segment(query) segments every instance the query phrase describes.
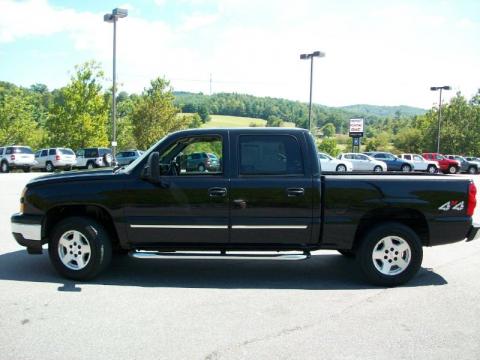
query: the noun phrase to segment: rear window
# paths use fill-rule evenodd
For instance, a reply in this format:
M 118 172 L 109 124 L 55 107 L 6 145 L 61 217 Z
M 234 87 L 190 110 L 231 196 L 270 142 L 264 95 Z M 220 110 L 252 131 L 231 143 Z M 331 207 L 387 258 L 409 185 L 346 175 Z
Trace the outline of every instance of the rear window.
M 61 153 L 59 154 L 66 155 L 74 155 L 74 152 L 70 149 L 65 148 L 61 148 L 57 150 Z
M 13 148 L 12 149 L 12 153 L 29 154 L 34 154 L 32 150 L 28 147 L 15 147 Z

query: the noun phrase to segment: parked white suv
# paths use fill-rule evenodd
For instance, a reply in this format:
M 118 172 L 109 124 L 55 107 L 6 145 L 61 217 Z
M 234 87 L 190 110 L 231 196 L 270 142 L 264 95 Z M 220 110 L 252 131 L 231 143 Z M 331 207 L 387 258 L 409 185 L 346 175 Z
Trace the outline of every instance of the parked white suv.
M 84 168 L 91 169 L 99 167 L 107 167 L 112 166 L 113 160 L 112 156 L 111 149 L 107 148 L 96 147 L 92 148 L 87 148 L 81 149 L 77 151 L 77 163 L 76 167 L 80 168 Z
M 400 153 L 399 158 L 412 162 L 414 165 L 414 170 L 416 171 L 420 171 L 432 173 L 436 173 L 439 171 L 440 167 L 439 163 L 437 161 L 427 160 L 421 155 L 417 154 L 401 154 Z
M 25 172 L 29 172 L 32 166 L 36 164 L 33 151 L 30 147 L 26 146 L 16 146 L 12 146 L 0 147 L 0 168 L 1 172 L 6 173 L 13 169 L 21 169 Z
M 336 159 L 325 153 L 319 153 L 317 154 L 320 165 L 322 171 L 335 171 L 340 172 L 353 171 L 353 166 L 351 162 L 345 159 L 340 160 Z
M 354 171 L 373 171 L 378 172 L 387 171 L 387 165 L 385 162 L 377 160 L 367 155 L 358 153 L 344 153 L 336 157 L 340 160 L 346 159 L 352 163 Z
M 35 157 L 37 164 L 32 168 L 45 170 L 50 173 L 56 169 L 62 169 L 69 170 L 76 165 L 76 158 L 75 154 L 71 149 L 67 148 L 52 148 L 48 149 L 43 149 L 39 150 L 35 153 Z

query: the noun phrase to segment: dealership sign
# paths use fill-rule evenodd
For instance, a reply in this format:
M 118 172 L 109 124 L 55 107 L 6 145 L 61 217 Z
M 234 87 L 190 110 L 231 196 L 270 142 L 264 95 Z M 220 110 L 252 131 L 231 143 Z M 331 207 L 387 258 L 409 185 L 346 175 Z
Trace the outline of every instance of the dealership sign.
M 356 118 L 358 119 L 350 119 L 349 131 L 349 135 L 352 137 L 362 137 L 364 132 L 364 119 L 360 119 Z

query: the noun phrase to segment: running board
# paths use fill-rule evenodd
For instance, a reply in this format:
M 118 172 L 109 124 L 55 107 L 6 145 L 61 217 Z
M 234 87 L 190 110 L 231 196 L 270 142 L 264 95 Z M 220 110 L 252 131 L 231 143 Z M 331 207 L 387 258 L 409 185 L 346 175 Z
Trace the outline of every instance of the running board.
M 200 259 L 243 260 L 290 260 L 288 261 L 297 260 L 305 260 L 310 258 L 310 252 L 299 253 L 279 254 L 261 254 L 235 253 L 227 254 L 226 252 L 218 253 L 190 253 L 186 252 L 182 253 L 172 252 L 161 252 L 139 251 L 132 251 L 128 254 L 133 258 L 150 259 L 187 259 L 196 260 Z

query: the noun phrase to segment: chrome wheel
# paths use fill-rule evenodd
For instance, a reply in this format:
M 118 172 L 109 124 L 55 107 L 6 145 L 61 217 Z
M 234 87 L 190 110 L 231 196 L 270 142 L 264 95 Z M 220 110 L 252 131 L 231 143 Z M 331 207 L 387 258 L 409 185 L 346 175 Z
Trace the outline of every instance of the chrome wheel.
M 81 232 L 75 230 L 71 230 L 64 233 L 60 238 L 58 245 L 58 254 L 63 265 L 72 270 L 83 270 L 88 264 L 91 257 L 91 249 L 89 241 Z
M 428 167 L 428 172 L 432 174 L 435 173 L 436 173 L 437 170 L 435 166 L 432 166 Z
M 339 172 L 345 172 L 347 171 L 346 166 L 341 164 L 342 165 L 338 165 L 336 171 Z
M 451 174 L 455 174 L 457 171 L 457 169 L 453 166 L 452 165 L 449 169 L 449 173 Z
M 411 171 L 411 167 L 407 165 L 403 165 L 405 166 L 402 166 L 401 171 L 404 172 L 409 172 Z
M 374 172 L 381 172 L 382 170 L 383 169 L 379 166 L 375 166 L 374 168 Z
M 46 171 L 48 172 L 52 172 L 54 170 L 53 166 L 49 161 L 46 165 Z
M 90 170 L 94 168 L 94 164 L 90 162 L 87 164 L 87 169 L 91 169 Z
M 406 270 L 410 263 L 411 259 L 411 249 L 407 241 L 397 236 L 387 236 L 378 241 L 373 249 L 372 260 L 375 267 L 381 274 L 391 276 L 399 274 Z

